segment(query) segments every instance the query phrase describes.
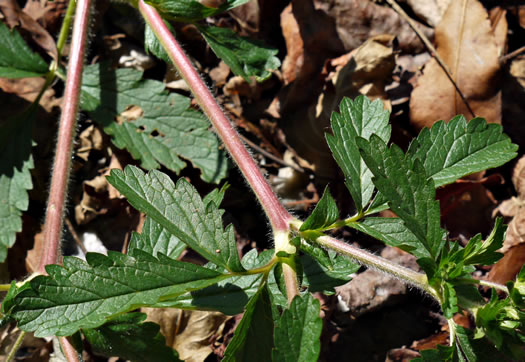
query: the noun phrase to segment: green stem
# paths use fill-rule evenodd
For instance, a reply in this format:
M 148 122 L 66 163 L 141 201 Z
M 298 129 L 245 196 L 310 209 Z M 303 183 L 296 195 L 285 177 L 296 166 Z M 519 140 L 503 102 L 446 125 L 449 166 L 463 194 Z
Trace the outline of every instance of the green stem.
M 0 292 L 8 291 L 10 289 L 11 285 L 12 284 L 0 284 Z
M 333 250 L 339 253 L 347 256 L 359 263 L 371 268 L 378 270 L 403 280 L 408 283 L 425 291 L 439 301 L 439 294 L 430 286 L 426 275 L 401 266 L 388 260 L 375 255 L 362 249 L 358 248 L 336 239 L 328 236 L 321 236 L 313 241 L 322 246 Z
M 5 360 L 5 362 L 8 362 L 13 361 L 16 355 L 16 353 L 20 347 L 26 335 L 26 333 L 25 331 L 21 331 L 14 344 L 10 351 Z
M 498 283 L 492 282 L 485 280 L 477 280 L 477 281 L 480 285 L 485 286 L 499 290 L 504 292 L 507 294 L 509 293 L 508 288 L 504 285 Z
M 67 10 L 61 26 L 61 27 L 57 43 L 57 47 L 58 57 L 57 62 L 60 58 L 64 47 L 70 32 L 71 24 L 76 6 L 76 0 L 70 0 L 68 4 Z

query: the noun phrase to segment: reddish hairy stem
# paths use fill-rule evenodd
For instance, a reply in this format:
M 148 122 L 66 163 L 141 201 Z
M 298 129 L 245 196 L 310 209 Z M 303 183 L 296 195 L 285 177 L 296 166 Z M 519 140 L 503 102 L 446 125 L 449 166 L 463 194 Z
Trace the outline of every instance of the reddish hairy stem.
M 78 0 L 73 28 L 70 56 L 67 75 L 63 107 L 59 127 L 56 151 L 44 229 L 44 246 L 39 265 L 38 272 L 45 274 L 45 266 L 59 262 L 60 250 L 60 242 L 65 204 L 67 192 L 73 141 L 76 131 L 75 127 L 77 115 L 82 77 L 85 44 L 87 37 L 87 29 L 89 18 L 90 0 Z
M 192 91 L 198 103 L 210 120 L 231 156 L 236 163 L 258 199 L 271 223 L 274 231 L 289 231 L 289 223 L 293 218 L 284 208 L 270 187 L 253 159 L 247 151 L 239 136 L 223 112 L 176 40 L 156 10 L 151 6 L 145 4 L 143 0 L 139 0 L 138 5 L 140 11 L 180 73 Z
M 68 362 L 80 362 L 79 354 L 69 341 L 67 337 L 60 337 L 59 340 L 61 347 L 62 351 Z

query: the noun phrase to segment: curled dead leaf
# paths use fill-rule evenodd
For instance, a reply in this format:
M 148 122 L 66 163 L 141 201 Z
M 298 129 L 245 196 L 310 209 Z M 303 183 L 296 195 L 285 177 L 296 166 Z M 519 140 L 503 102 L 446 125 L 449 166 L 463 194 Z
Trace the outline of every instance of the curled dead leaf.
M 500 17 L 498 23 L 492 27 L 485 9 L 478 0 L 452 1 L 441 21 L 437 27 L 435 36 L 438 53 L 449 68 L 456 83 L 467 99 L 476 116 L 485 117 L 489 123 L 501 123 L 501 106 L 500 69 L 499 57 L 502 53 L 502 46 L 505 42 L 507 25 L 505 17 Z M 457 114 L 463 114 L 467 117 L 472 117 L 453 85 L 435 59 L 432 59 L 425 67 L 423 75 L 419 77 L 410 101 L 410 116 L 412 124 L 417 128 L 431 127 L 433 123 L 439 120 L 449 120 Z

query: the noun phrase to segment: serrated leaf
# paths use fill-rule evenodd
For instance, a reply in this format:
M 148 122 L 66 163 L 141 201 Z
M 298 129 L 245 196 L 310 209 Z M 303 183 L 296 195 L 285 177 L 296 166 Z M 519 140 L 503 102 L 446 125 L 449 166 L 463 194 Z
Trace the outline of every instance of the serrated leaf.
M 10 30 L 4 23 L 0 22 L 0 39 L 3 39 L 0 43 L 0 78 L 13 78 L 36 77 L 44 75 L 48 72 L 48 66 L 44 60 L 36 53 L 31 50 L 16 30 Z
M 278 50 L 274 48 L 267 46 L 258 41 L 248 38 L 239 36 L 235 32 L 228 28 L 210 27 L 199 27 L 199 30 L 214 53 L 228 65 L 234 74 L 241 76 L 248 82 L 250 82 L 250 77 L 254 76 L 258 82 L 265 80 L 271 76 L 271 71 L 277 69 L 280 65 L 280 60 L 276 56 Z
M 188 246 L 178 238 L 170 233 L 163 227 L 154 221 L 150 217 L 146 217 L 140 234 L 133 232 L 128 249 L 128 255 L 135 256 L 137 250 L 156 256 L 161 253 L 173 259 L 177 259 L 185 249 Z
M 227 0 L 221 3 L 219 2 L 216 7 L 208 6 L 205 5 L 196 0 L 187 0 L 183 1 L 177 0 L 148 0 L 147 3 L 153 6 L 169 18 L 179 21 L 194 22 L 229 10 L 248 2 L 249 0 Z
M 206 195 L 203 199 L 203 203 L 206 205 L 211 202 L 212 202 L 217 206 L 215 207 L 219 207 L 225 195 L 226 191 L 230 186 L 227 182 L 219 189 L 217 188 L 214 189 Z
M 417 138 L 413 140 L 407 153 L 414 159 L 419 159 L 423 164 L 428 176 L 433 179 L 436 187 L 448 184 L 466 175 L 502 165 L 515 157 L 517 153 L 518 146 L 511 143 L 509 137 L 502 133 L 502 125 L 494 124 L 487 124 L 483 118 L 473 118 L 468 124 L 463 116 L 457 116 L 447 123 L 441 121 L 434 124 L 431 129 L 423 129 Z
M 497 218 L 493 229 L 490 235 L 483 241 L 481 239 L 481 235 L 473 237 L 466 246 L 464 250 L 464 261 L 465 265 L 491 265 L 503 257 L 503 254 L 496 251 L 501 248 L 505 239 L 506 225 L 503 225 L 503 218 Z
M 352 275 L 360 269 L 360 265 L 353 262 L 348 258 L 329 250 L 328 254 L 332 265 L 329 267 L 320 263 L 315 259 L 309 255 L 305 255 L 301 256 L 301 260 L 303 267 L 303 271 L 304 275 L 303 284 L 308 287 L 310 292 L 321 292 L 328 295 L 332 294 L 335 292 L 334 288 L 347 283 L 352 279 Z
M 416 237 L 433 258 L 437 257 L 441 247 L 444 233 L 440 226 L 440 211 L 439 202 L 435 200 L 435 188 L 432 179 L 428 178 L 419 160 L 414 161 L 407 159 L 401 149 L 393 144 L 389 149 L 381 138 L 372 134 L 369 141 L 362 138 L 356 138 L 362 156 L 374 176 L 373 182 L 379 191 L 388 199 L 388 203 L 391 208 L 404 222 L 406 226 Z
M 391 128 L 388 122 L 390 113 L 384 109 L 383 103 L 379 100 L 372 102 L 366 97 L 360 96 L 353 101 L 345 97 L 340 104 L 340 113 L 333 112 L 331 120 L 333 135 L 329 134 L 325 135 L 328 144 L 337 163 L 344 173 L 346 185 L 359 213 L 363 210 L 371 199 L 374 189 L 372 181 L 372 174 L 360 155 L 356 142 L 357 136 L 368 140 L 373 133 L 386 143 L 390 140 Z
M 359 222 L 351 223 L 348 226 L 364 233 L 384 242 L 387 245 L 397 247 L 410 253 L 419 258 L 431 256 L 427 249 L 420 247 L 420 242 L 410 230 L 406 226 L 403 220 L 399 218 L 368 217 Z
M 274 323 L 273 323 L 271 302 L 266 283 L 261 286 L 256 294 L 252 297 L 247 305 L 242 319 L 237 327 L 233 338 L 226 349 L 223 361 L 257 361 L 266 362 L 271 360 L 273 344 L 273 335 Z
M 96 328 L 105 323 L 108 318 L 140 307 L 154 304 L 162 297 L 166 298 L 211 285 L 228 276 L 190 263 L 175 261 L 161 254 L 156 258 L 145 253 L 140 253 L 134 258 L 115 252 L 109 252 L 107 256 L 90 252 L 86 255 L 87 263 L 75 257 L 64 257 L 64 266 L 50 265 L 45 268 L 49 276 L 38 276 L 30 281 L 31 288 L 20 292 L 14 299 L 14 305 L 11 310 L 11 316 L 18 321 L 18 325 L 22 330 L 31 331 L 38 337 L 57 335 L 62 336 L 70 335 L 82 328 Z
M 244 308 L 248 302 L 258 290 L 261 283 L 262 274 L 255 274 L 229 278 L 209 287 L 179 296 L 162 302 L 155 305 L 157 307 L 172 307 L 185 309 L 212 310 L 216 310 L 228 315 L 235 315 L 243 312 Z M 248 270 L 260 267 L 268 263 L 274 254 L 274 250 L 267 250 L 263 252 L 258 256 L 256 249 L 252 249 L 243 257 L 242 262 L 243 266 Z M 287 306 L 287 299 L 280 293 L 275 278 L 271 272 L 266 283 L 271 294 L 272 305 L 277 305 L 283 307 Z
M 130 204 L 138 210 L 143 212 L 165 228 L 170 233 L 174 235 L 209 261 L 235 272 L 244 271 L 238 253 L 232 227 L 223 228 L 222 221 L 222 211 L 212 202 L 205 205 L 198 193 L 192 185 L 184 179 L 179 179 L 176 185 L 167 175 L 155 170 L 146 174 L 138 168 L 133 166 L 127 166 L 124 171 L 114 169 L 107 178 L 109 182 L 127 198 Z
M 320 200 L 317 204 L 312 213 L 300 227 L 300 231 L 322 229 L 329 226 L 339 219 L 339 212 L 335 201 L 331 195 L 327 185 Z
M 7 250 L 15 243 L 16 233 L 22 231 L 22 212 L 28 209 L 29 202 L 28 191 L 33 188 L 30 170 L 34 167 L 32 155 L 32 127 L 36 112 L 36 107 L 33 106 L 21 115 L 6 121 L 0 128 L 0 168 L 0 262 L 4 262 L 7 256 Z
M 142 72 L 131 69 L 109 70 L 106 65 L 96 64 L 84 68 L 81 98 L 81 106 L 96 122 L 104 127 L 104 131 L 111 136 L 115 145 L 119 148 L 128 150 L 134 158 L 140 160 L 142 167 L 149 170 L 158 168 L 162 165 L 177 173 L 187 165 L 180 157 L 187 159 L 197 168 L 201 169 L 201 178 L 207 182 L 217 183 L 227 175 L 227 159 L 223 151 L 219 150 L 219 140 L 209 129 L 209 122 L 203 114 L 190 108 L 190 98 L 174 93 L 166 93 L 164 83 L 154 80 L 142 79 Z
M 146 52 L 148 53 L 150 52 L 158 58 L 170 64 L 173 63 L 172 62 L 162 45 L 158 40 L 153 31 L 148 23 L 145 24 L 144 41 L 144 47 Z M 173 35 L 175 35 L 175 31 L 169 22 L 163 20 L 165 24 Z
M 443 299 L 441 307 L 445 318 L 449 319 L 453 318 L 454 314 L 458 312 L 458 302 L 456 292 L 453 285 L 447 282 L 443 282 L 442 287 Z
M 274 332 L 274 341 L 273 360 L 278 361 L 292 362 L 301 361 L 317 361 L 320 351 L 320 338 L 322 327 L 322 321 L 320 317 L 320 302 L 308 293 L 302 296 L 296 296 L 293 300 L 289 308 L 285 310 L 276 325 Z
M 525 309 L 525 265 L 524 265 L 517 276 L 515 281 L 507 283 L 507 286 L 509 290 L 509 296 L 516 307 L 523 309 Z
M 161 362 L 180 361 L 176 351 L 166 346 L 166 342 L 164 337 L 160 332 L 160 326 L 151 322 L 142 322 L 146 319 L 146 315 L 142 313 L 128 313 L 114 318 L 109 321 L 99 328 L 93 329 L 84 329 L 82 332 L 91 346 L 91 350 L 96 354 L 108 357 L 112 357 L 116 356 L 126 360 L 141 362 Z

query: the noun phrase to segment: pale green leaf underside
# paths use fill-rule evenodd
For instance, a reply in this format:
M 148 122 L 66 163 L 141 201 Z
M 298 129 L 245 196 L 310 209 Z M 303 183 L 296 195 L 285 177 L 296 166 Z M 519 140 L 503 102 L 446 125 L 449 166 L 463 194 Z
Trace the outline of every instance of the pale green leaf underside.
M 428 176 L 433 179 L 436 187 L 451 183 L 463 176 L 502 165 L 515 157 L 518 146 L 511 143 L 509 137 L 502 133 L 502 126 L 495 124 L 487 124 L 484 119 L 476 118 L 467 123 L 463 116 L 457 116 L 448 123 L 441 121 L 434 124 L 431 129 L 424 129 L 411 144 L 407 153 L 414 159 L 419 159 L 423 164 Z
M 32 108 L 20 116 L 7 121 L 0 129 L 0 181 L 0 262 L 4 262 L 7 256 L 7 250 L 15 243 L 16 233 L 22 231 L 22 212 L 27 210 L 29 203 L 28 190 L 32 189 L 32 183 L 30 171 L 34 166 L 31 152 L 32 146 L 32 126 L 35 115 L 34 109 Z
M 327 142 L 337 163 L 344 173 L 346 185 L 358 210 L 363 210 L 371 199 L 374 189 L 372 181 L 372 174 L 361 157 L 356 142 L 357 137 L 368 139 L 374 133 L 386 143 L 390 140 L 391 128 L 388 122 L 389 114 L 380 100 L 372 101 L 362 95 L 353 100 L 344 97 L 340 105 L 340 113 L 333 112 L 331 120 L 333 135 L 326 134 Z
M 48 72 L 48 66 L 44 60 L 36 53 L 31 50 L 16 30 L 11 31 L 4 23 L 0 22 L 0 78 L 12 78 L 35 77 L 43 75 Z
M 274 333 L 274 340 L 275 348 L 273 351 L 273 361 L 293 362 L 300 361 L 316 361 L 320 352 L 320 338 L 322 327 L 322 321 L 320 317 L 320 302 L 308 293 L 302 296 L 296 296 L 292 302 L 289 308 L 284 311 L 276 326 Z
M 201 177 L 204 181 L 217 183 L 227 175 L 227 159 L 223 151 L 219 149 L 220 144 L 215 134 L 209 131 L 209 123 L 204 115 L 190 108 L 190 99 L 181 95 L 166 93 L 163 82 L 142 79 L 142 72 L 131 69 L 110 70 L 104 65 L 96 64 L 85 68 L 81 96 L 81 107 L 88 112 L 95 121 L 103 126 L 105 132 L 112 136 L 113 141 L 118 148 L 127 149 L 134 158 L 141 161 L 141 166 L 146 169 L 156 169 L 162 165 L 177 173 L 187 165 L 181 158 L 187 159 L 197 168 L 201 169 Z
M 188 246 L 178 238 L 170 233 L 164 228 L 149 217 L 146 217 L 140 234 L 134 232 L 129 243 L 128 255 L 133 256 L 135 255 L 136 250 L 139 250 L 155 256 L 159 253 L 163 254 L 173 259 L 177 259 L 185 249 Z
M 242 76 L 245 80 L 249 82 L 252 75 L 259 81 L 263 81 L 271 76 L 271 70 L 277 69 L 280 65 L 280 61 L 276 56 L 278 50 L 264 45 L 257 41 L 244 37 L 239 36 L 235 32 L 228 28 L 210 27 L 198 27 L 208 44 L 218 57 L 224 61 L 236 75 Z
M 240 262 L 232 227 L 224 229 L 222 223 L 222 211 L 212 202 L 205 205 L 195 188 L 184 179 L 179 179 L 176 186 L 167 175 L 155 170 L 151 171 L 147 174 L 135 167 L 129 165 L 124 171 L 118 170 L 112 170 L 107 180 L 127 198 L 130 204 L 138 210 L 143 212 L 165 228 L 170 233 L 174 235 L 208 260 L 231 271 L 244 271 Z
M 168 63 L 172 63 L 168 55 L 156 37 L 151 27 L 146 22 L 145 26 L 144 39 L 144 47 L 146 52 L 150 52 L 157 57 Z M 170 23 L 165 21 L 166 25 L 170 30 L 174 35 L 174 30 Z
M 428 250 L 420 247 L 420 242 L 411 231 L 407 229 L 403 220 L 399 218 L 368 217 L 362 220 L 362 221 L 349 224 L 348 226 L 360 231 L 382 241 L 386 244 L 390 246 L 398 247 L 406 251 L 411 253 L 417 257 L 430 257 Z
M 174 296 L 192 290 L 203 288 L 226 277 L 219 273 L 193 264 L 175 261 L 161 255 L 158 259 L 144 253 L 134 258 L 111 251 L 108 256 L 92 253 L 86 255 L 88 263 L 74 257 L 64 257 L 64 267 L 52 264 L 45 269 L 50 276 L 40 276 L 30 281 L 32 288 L 20 293 L 15 299 L 15 304 L 10 314 L 17 320 L 20 328 L 26 331 L 32 331 L 38 337 L 57 335 L 63 336 L 72 334 L 82 328 L 95 328 L 103 324 L 109 317 L 144 306 L 152 305 L 160 298 Z

